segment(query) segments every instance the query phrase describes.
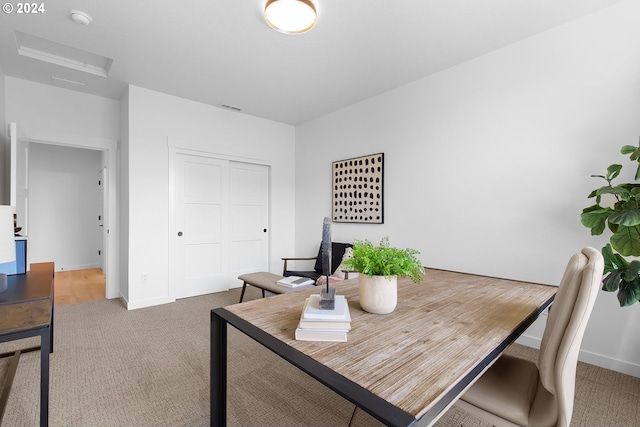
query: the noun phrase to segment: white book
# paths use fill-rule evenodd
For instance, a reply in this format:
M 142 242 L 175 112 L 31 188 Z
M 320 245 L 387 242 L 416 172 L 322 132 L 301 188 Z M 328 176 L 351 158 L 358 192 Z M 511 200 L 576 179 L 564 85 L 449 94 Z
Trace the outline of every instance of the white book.
M 341 320 L 319 319 L 317 320 L 305 319 L 305 312 L 309 302 L 309 298 L 306 298 L 305 305 L 300 317 L 300 321 L 298 327 L 302 329 L 329 330 L 349 331 L 351 328 L 351 318 L 350 313 L 348 309 L 346 311 L 346 320 Z
M 347 342 L 347 331 L 325 330 L 317 330 L 309 329 L 297 328 L 295 332 L 295 339 L 302 341 L 316 341 L 339 342 Z
M 323 320 L 346 321 L 351 319 L 347 302 L 344 295 L 335 295 L 335 304 L 334 309 L 330 310 L 324 309 L 320 309 L 319 305 L 320 295 L 315 294 L 310 296 L 308 302 L 303 310 L 303 320 Z
M 288 276 L 278 280 L 277 283 L 285 286 L 293 288 L 306 285 L 310 285 L 314 283 L 312 279 L 304 277 L 296 276 Z

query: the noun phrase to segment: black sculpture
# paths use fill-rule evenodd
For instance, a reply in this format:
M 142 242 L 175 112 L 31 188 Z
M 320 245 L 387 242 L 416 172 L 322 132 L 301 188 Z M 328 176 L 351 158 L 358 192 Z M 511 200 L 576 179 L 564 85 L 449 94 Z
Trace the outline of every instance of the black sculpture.
M 330 310 L 335 308 L 335 288 L 330 288 L 329 283 L 329 277 L 331 273 L 331 253 L 332 249 L 331 234 L 331 220 L 329 217 L 325 217 L 323 223 L 321 250 L 323 273 L 326 279 L 326 284 L 325 288 L 321 290 L 319 304 L 319 308 Z

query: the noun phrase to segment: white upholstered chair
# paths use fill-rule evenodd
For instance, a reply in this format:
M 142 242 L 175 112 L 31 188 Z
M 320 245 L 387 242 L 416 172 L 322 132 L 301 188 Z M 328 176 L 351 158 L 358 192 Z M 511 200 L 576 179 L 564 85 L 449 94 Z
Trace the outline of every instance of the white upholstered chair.
M 588 247 L 573 255 L 568 264 L 549 314 L 543 336 L 537 365 L 532 362 L 503 354 L 463 395 L 455 406 L 491 423 L 496 427 L 509 426 L 540 427 L 569 427 L 573 411 L 575 379 L 578 354 L 588 319 L 591 313 L 602 279 L 604 264 L 602 255 L 595 249 Z

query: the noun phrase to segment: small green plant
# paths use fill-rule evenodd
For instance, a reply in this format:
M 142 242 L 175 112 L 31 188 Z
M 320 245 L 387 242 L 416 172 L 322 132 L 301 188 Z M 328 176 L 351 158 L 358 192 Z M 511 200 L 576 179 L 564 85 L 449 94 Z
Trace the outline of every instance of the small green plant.
M 421 273 L 424 274 L 424 269 L 416 256 L 419 252 L 413 249 L 401 249 L 390 247 L 388 235 L 382 239 L 379 246 L 375 246 L 367 240 L 362 241 L 355 240 L 352 250 L 351 256 L 345 260 L 343 266 L 347 269 L 371 276 L 384 276 L 388 278 L 392 276 L 405 277 L 409 277 L 414 282 L 419 284 L 422 280 Z
M 618 177 L 622 169 L 622 165 L 618 164 L 608 166 L 606 175 L 591 175 L 605 180 L 607 184 L 591 192 L 587 198 L 595 198 L 595 204 L 582 210 L 581 223 L 591 230 L 591 235 L 601 235 L 607 227 L 612 233 L 609 243 L 602 250 L 605 265 L 604 269 L 603 290 L 611 292 L 618 292 L 617 297 L 621 307 L 632 305 L 640 300 L 640 261 L 636 260 L 629 261 L 624 257 L 631 256 L 640 257 L 640 183 L 626 183 L 614 185 L 613 180 Z M 620 152 L 624 155 L 629 154 L 631 160 L 639 163 L 634 178 L 637 182 L 640 178 L 640 142 L 638 147 L 627 145 L 623 146 Z M 606 194 L 612 195 L 615 200 L 613 207 L 607 206 L 602 206 L 602 197 Z

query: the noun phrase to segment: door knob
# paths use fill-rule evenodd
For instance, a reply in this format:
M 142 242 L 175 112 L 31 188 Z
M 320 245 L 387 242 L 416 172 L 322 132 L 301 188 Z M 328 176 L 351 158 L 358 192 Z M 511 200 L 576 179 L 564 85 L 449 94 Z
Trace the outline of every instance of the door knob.
M 265 232 L 266 234 L 267 230 L 266 228 L 262 230 L 264 231 L 262 232 Z
M 182 236 L 183 234 L 181 231 L 177 233 L 178 236 Z

